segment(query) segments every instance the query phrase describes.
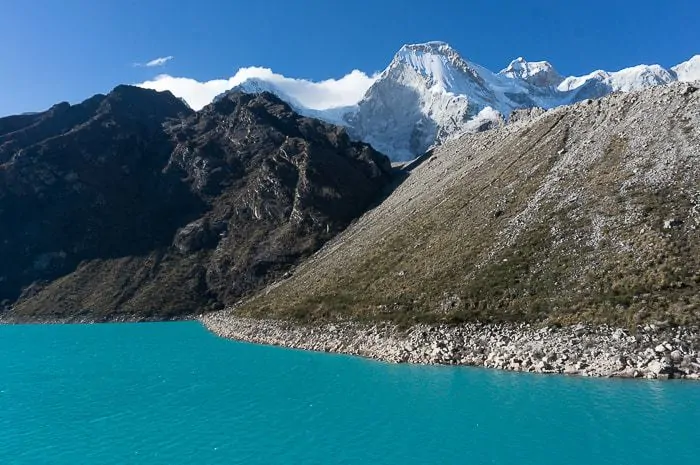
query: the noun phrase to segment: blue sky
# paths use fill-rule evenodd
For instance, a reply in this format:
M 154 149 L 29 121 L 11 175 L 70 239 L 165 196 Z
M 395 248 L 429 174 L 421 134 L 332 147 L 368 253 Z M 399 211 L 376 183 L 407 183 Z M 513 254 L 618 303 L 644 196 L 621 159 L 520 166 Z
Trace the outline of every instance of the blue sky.
M 331 0 L 174 1 L 156 0 L 40 0 L 3 0 L 0 26 L 0 115 L 40 110 L 62 100 L 77 102 L 97 92 L 106 92 L 119 83 L 140 83 L 162 73 L 204 81 L 231 77 L 241 67 L 262 66 L 286 76 L 316 80 L 340 78 L 356 68 L 369 74 L 383 69 L 402 44 L 438 40 L 447 41 L 466 58 L 497 72 L 519 55 L 529 60 L 549 60 L 563 75 L 582 75 L 599 68 L 613 70 L 642 63 L 658 63 L 667 68 L 700 53 L 700 30 L 697 0 L 576 2 L 554 1 L 466 1 L 357 0 L 340 2 Z M 174 57 L 160 66 L 133 66 L 168 56 Z

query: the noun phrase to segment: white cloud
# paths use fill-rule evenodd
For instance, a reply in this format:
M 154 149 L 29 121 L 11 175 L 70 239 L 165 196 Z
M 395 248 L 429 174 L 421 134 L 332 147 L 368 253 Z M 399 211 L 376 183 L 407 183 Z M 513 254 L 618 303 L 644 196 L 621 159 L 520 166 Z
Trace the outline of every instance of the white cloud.
M 316 109 L 320 110 L 342 106 L 352 105 L 358 102 L 376 79 L 376 75 L 370 76 L 358 70 L 353 71 L 339 79 L 330 79 L 316 82 L 304 79 L 289 78 L 273 72 L 270 68 L 256 67 L 240 68 L 233 77 L 226 79 L 218 79 L 201 82 L 194 79 L 183 77 L 176 77 L 165 74 L 158 76 L 151 80 L 136 85 L 160 91 L 169 90 L 176 96 L 184 99 L 193 109 L 198 110 L 212 101 L 214 97 L 252 78 L 257 78 L 272 83 L 279 89 L 309 109 Z
M 173 56 L 168 56 L 164 57 L 159 57 L 149 61 L 145 63 L 135 63 L 134 66 L 141 67 L 157 67 L 165 65 L 168 62 L 174 58 Z

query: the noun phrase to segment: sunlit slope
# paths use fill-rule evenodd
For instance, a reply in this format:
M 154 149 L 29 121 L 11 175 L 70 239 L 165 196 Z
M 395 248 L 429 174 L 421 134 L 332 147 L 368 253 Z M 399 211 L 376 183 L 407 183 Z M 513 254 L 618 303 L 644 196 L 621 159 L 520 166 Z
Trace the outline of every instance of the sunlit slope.
M 403 184 L 380 205 L 362 217 L 287 278 L 239 307 L 239 313 L 263 316 L 292 316 L 305 319 L 344 317 L 401 321 L 515 320 L 561 322 L 606 322 L 628 325 L 651 319 L 685 323 L 700 322 L 700 91 L 685 83 L 626 94 L 615 94 L 599 100 L 562 107 L 500 129 L 462 137 L 443 146 L 412 171 Z

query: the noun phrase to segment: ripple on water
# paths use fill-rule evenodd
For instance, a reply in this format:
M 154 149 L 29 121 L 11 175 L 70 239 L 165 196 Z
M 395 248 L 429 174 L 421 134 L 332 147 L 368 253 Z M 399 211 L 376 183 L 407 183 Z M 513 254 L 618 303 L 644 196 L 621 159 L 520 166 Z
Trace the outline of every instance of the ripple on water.
M 0 327 L 0 455 L 2 463 L 189 464 L 327 464 L 490 463 L 519 464 L 658 463 L 669 458 L 694 463 L 700 453 L 697 426 L 700 422 L 700 386 L 696 383 L 588 379 L 533 375 L 464 368 L 393 365 L 345 356 L 312 353 L 226 341 L 212 336 L 196 322 L 187 323 Z

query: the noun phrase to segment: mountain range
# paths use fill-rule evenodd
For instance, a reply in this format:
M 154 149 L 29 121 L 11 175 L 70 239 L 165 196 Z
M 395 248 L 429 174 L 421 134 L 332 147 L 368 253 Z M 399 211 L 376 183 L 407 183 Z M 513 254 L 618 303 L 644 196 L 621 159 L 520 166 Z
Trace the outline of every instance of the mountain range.
M 44 112 L 0 118 L 0 321 L 111 321 L 186 318 L 225 307 L 250 316 L 288 319 L 392 321 L 403 324 L 468 321 L 573 323 L 594 322 L 630 327 L 657 320 L 686 326 L 700 322 L 700 159 L 700 84 L 673 81 L 695 78 L 697 58 L 669 70 L 650 67 L 565 79 L 547 63 L 516 60 L 497 75 L 465 60 L 443 42 L 405 46 L 356 106 L 321 112 L 298 108 L 299 102 L 286 102 L 270 82 L 249 80 L 196 112 L 171 93 L 123 85 L 78 104 L 59 103 Z M 393 152 L 395 161 L 420 155 L 409 164 L 394 164 L 377 149 L 383 143 L 405 151 Z M 344 119 L 343 126 L 321 121 Z
M 366 142 L 395 161 L 408 161 L 420 155 L 430 148 L 465 133 L 471 133 L 502 125 L 516 109 L 537 107 L 548 109 L 588 99 L 596 99 L 614 92 L 628 92 L 677 81 L 688 82 L 700 79 L 700 54 L 668 70 L 658 65 L 641 65 L 614 72 L 598 70 L 583 76 L 562 77 L 548 61 L 529 62 L 520 56 L 497 74 L 464 58 L 453 48 L 445 42 L 428 42 L 403 46 L 358 103 L 353 106 L 319 110 L 306 107 L 274 84 L 259 78 L 251 79 L 237 86 L 233 91 L 254 92 L 272 92 L 288 103 L 299 113 L 345 127 L 354 139 Z

